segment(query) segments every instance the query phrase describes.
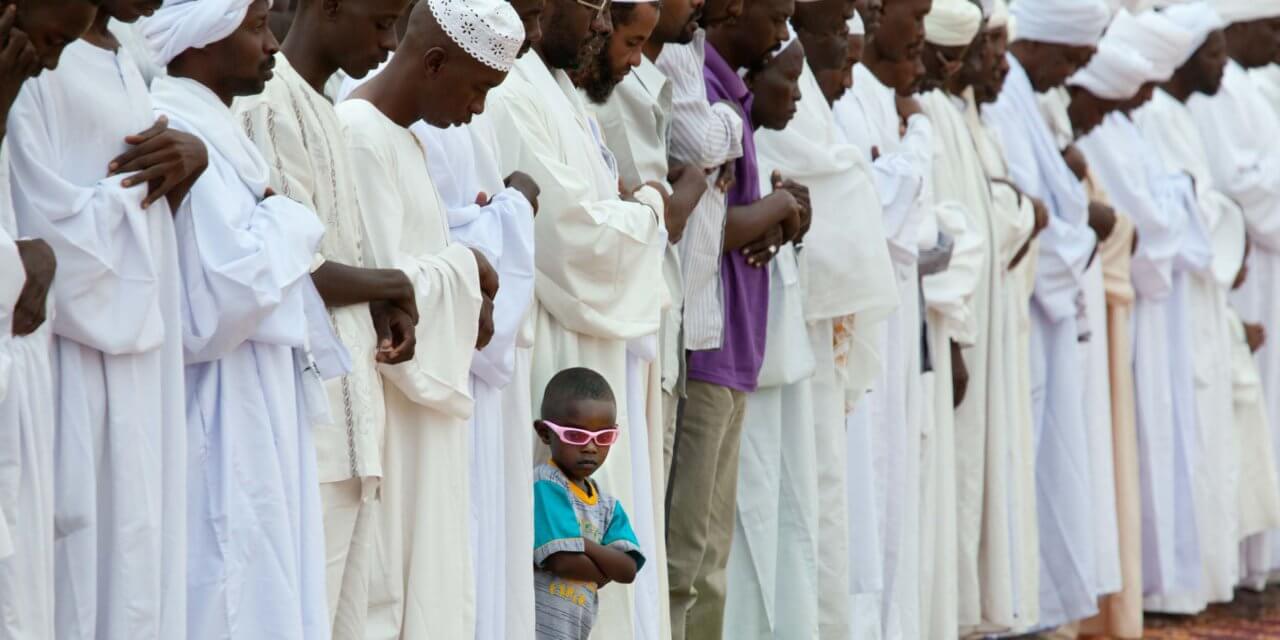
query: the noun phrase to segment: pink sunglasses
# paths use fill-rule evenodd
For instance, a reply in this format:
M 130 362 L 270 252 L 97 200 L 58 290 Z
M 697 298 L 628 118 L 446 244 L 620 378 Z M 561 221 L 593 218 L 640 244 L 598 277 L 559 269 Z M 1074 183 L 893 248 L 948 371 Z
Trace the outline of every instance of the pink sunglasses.
M 589 431 L 577 428 L 561 426 L 544 419 L 542 422 L 555 433 L 562 442 L 575 446 L 583 446 L 594 440 L 598 446 L 610 446 L 616 442 L 619 434 L 619 427 L 613 427 L 597 431 Z

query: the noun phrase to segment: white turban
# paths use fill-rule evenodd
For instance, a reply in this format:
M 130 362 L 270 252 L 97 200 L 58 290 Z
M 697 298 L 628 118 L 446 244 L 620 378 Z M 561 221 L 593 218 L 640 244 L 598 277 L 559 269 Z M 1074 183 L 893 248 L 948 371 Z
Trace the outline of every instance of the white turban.
M 853 17 L 848 20 L 847 24 L 849 31 L 849 35 L 854 36 L 866 36 L 865 24 L 859 12 L 855 11 Z
M 1161 11 L 1161 15 L 1190 35 L 1190 45 L 1177 62 L 1176 66 L 1180 67 L 1187 62 L 1204 43 L 1212 33 L 1225 27 L 1226 23 L 1208 3 L 1200 1 L 1172 6 Z
M 1155 80 L 1162 82 L 1168 80 L 1182 63 L 1196 50 L 1193 33 L 1172 22 L 1162 12 L 1148 11 L 1136 16 L 1122 9 L 1116 16 L 1104 37 L 1103 42 L 1114 41 L 1122 45 L 1132 48 L 1152 63 Z
M 1012 14 L 1018 21 L 1017 39 L 1036 41 L 1069 46 L 1095 46 L 1110 20 L 1110 9 L 1104 0 L 1018 0 L 1012 4 Z
M 933 45 L 952 47 L 967 46 L 972 42 L 981 27 L 982 13 L 978 6 L 966 0 L 934 0 L 932 7 L 924 20 L 927 41 Z
M 200 49 L 229 37 L 242 23 L 253 0 L 165 0 L 162 6 L 152 16 L 141 21 L 141 33 L 157 64 L 166 68 L 175 57 L 190 49 Z
M 994 0 L 986 28 L 990 30 L 1008 26 L 1011 18 L 1006 0 Z
M 1134 97 L 1143 85 L 1154 80 L 1153 64 L 1136 51 L 1108 38 L 1104 38 L 1088 64 L 1068 79 L 1068 85 L 1084 88 L 1096 96 L 1107 100 L 1122 101 Z
M 1280 0 L 1216 0 L 1213 7 L 1227 24 L 1232 24 L 1280 17 Z
M 473 58 L 485 65 L 504 73 L 510 71 L 518 56 L 525 38 L 523 23 L 515 9 L 506 0 L 427 0 L 433 17 L 450 39 Z

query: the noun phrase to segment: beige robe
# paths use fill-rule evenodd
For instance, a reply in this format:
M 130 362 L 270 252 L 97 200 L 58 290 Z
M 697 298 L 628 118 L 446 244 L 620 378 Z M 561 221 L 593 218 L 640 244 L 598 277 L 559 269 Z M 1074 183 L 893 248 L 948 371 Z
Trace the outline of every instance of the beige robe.
M 601 373 L 614 390 L 621 436 L 595 478 L 626 507 L 647 562 L 633 585 L 610 585 L 602 590 L 593 637 L 622 640 L 667 637 L 670 626 L 666 595 L 665 554 L 657 515 L 662 512 L 663 427 L 659 368 L 654 365 L 661 311 L 668 299 L 662 266 L 666 240 L 661 199 L 650 186 L 635 193 L 636 202 L 619 199 L 617 180 L 605 160 L 606 149 L 574 86 L 562 71 L 549 69 L 537 55 L 526 55 L 488 99 L 489 120 L 503 146 L 496 151 L 502 174 L 520 170 L 529 174 L 541 185 L 540 211 L 535 223 L 535 331 L 531 378 L 534 402 L 539 402 L 548 379 L 564 368 L 583 365 Z
M 380 365 L 386 402 L 387 426 L 384 450 L 381 512 L 376 540 L 367 639 L 471 638 L 474 634 L 474 605 L 467 524 L 470 517 L 467 419 L 473 410 L 468 383 L 482 301 L 475 257 L 470 249 L 449 243 L 446 211 L 427 170 L 423 149 L 410 131 L 390 121 L 370 103 L 356 98 L 337 107 L 348 141 L 364 215 L 367 263 L 378 267 L 403 269 L 413 281 L 425 330 L 418 331 L 416 358 L 396 366 Z

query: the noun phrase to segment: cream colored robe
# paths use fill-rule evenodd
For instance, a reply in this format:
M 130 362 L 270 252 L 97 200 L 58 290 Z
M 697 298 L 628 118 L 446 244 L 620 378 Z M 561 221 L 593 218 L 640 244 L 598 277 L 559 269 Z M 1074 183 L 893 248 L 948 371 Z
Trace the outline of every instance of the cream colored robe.
M 662 437 L 660 370 L 650 365 L 657 354 L 656 336 L 667 295 L 662 270 L 666 236 L 662 223 L 663 204 L 649 186 L 636 193 L 637 202 L 619 199 L 617 181 L 604 160 L 605 149 L 571 82 L 562 71 L 549 69 L 537 55 L 527 55 L 519 61 L 505 82 L 488 96 L 488 109 L 497 139 L 505 142 L 497 152 L 501 172 L 526 171 L 541 185 L 540 212 L 535 222 L 535 335 L 531 379 L 534 402 L 538 402 L 547 381 L 564 367 L 583 366 L 597 370 L 609 381 L 617 399 L 621 437 L 597 476 L 604 490 L 617 497 L 632 515 L 632 523 L 647 561 L 634 586 L 610 585 L 602 590 L 594 637 L 620 640 L 662 638 L 669 634 L 664 561 L 656 514 L 661 513 Z
M 449 243 L 446 210 L 432 182 L 420 144 L 409 130 L 394 124 L 368 102 L 356 99 L 338 105 L 356 174 L 367 244 L 367 263 L 381 268 L 400 268 L 413 280 L 424 330 L 418 332 L 416 358 L 400 365 L 380 365 L 386 401 L 387 427 L 384 449 L 381 515 L 378 528 L 367 637 L 371 639 L 469 638 L 474 635 L 474 605 L 469 548 L 468 418 L 472 411 L 468 382 L 482 300 L 475 257 L 470 249 Z

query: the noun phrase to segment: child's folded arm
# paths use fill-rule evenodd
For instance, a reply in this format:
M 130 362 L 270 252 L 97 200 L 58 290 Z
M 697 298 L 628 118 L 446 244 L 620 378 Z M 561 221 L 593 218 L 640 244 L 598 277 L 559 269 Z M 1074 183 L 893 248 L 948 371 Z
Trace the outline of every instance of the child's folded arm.
M 594 583 L 600 585 L 608 582 L 609 578 L 587 553 L 566 551 L 559 551 L 548 556 L 542 564 L 542 568 L 563 579 Z M 586 540 L 587 548 L 596 543 Z
M 609 580 L 628 585 L 634 581 L 639 568 L 637 561 L 627 552 L 599 544 L 587 539 L 585 543 L 585 554 Z

